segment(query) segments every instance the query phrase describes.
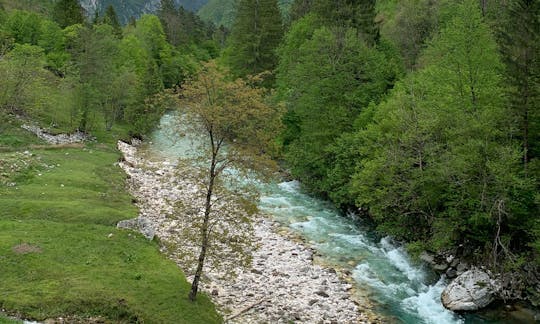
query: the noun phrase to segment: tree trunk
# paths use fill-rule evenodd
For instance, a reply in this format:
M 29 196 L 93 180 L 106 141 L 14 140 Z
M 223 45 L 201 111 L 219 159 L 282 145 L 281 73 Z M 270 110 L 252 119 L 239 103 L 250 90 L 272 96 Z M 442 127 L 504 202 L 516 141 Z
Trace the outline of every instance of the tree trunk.
M 198 288 L 204 265 L 207 250 L 209 241 L 209 232 L 208 234 L 209 226 L 210 214 L 212 206 L 212 202 L 211 201 L 213 193 L 214 183 L 216 175 L 216 161 L 217 153 L 213 148 L 212 160 L 209 175 L 209 184 L 207 190 L 206 200 L 205 207 L 204 218 L 201 230 L 201 250 L 199 255 L 197 268 L 192 282 L 191 290 L 189 294 L 189 298 L 191 301 L 195 301 L 198 292 Z
M 524 63 L 525 62 L 523 77 L 524 81 L 525 81 L 524 88 L 521 95 L 523 99 L 523 103 L 522 106 L 524 110 L 523 113 L 523 156 L 524 170 L 526 177 L 528 172 L 529 152 L 529 98 L 530 94 L 529 81 L 529 77 L 531 74 L 529 68 L 529 53 L 528 49 L 525 53 Z
M 528 102 L 525 106 L 523 125 L 523 156 L 524 170 L 526 177 L 528 172 L 529 152 L 529 111 L 527 106 Z
M 481 4 L 482 14 L 484 16 L 486 16 L 487 12 L 487 0 L 481 0 Z

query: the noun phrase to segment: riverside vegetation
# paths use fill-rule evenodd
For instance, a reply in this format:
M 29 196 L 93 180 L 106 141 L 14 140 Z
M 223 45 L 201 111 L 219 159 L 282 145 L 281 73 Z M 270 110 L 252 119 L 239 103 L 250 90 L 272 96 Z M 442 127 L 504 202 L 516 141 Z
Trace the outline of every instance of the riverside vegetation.
M 138 212 L 125 188 L 125 174 L 115 164 L 121 156 L 115 148 L 117 139 L 139 136 L 152 127 L 168 106 L 161 93 L 164 87 L 179 83 L 194 70 L 199 59 L 212 57 L 201 38 L 174 48 L 167 40 L 158 16 L 145 16 L 132 25 L 120 29 L 113 9 L 89 24 L 77 2 L 59 1 L 51 12 L 19 10 L 36 8 L 29 2 L 5 2 L 0 12 L 0 138 L 0 298 L 1 322 L 11 322 L 6 315 L 39 320 L 65 318 L 72 321 L 104 320 L 118 322 L 218 323 L 222 321 L 208 297 L 203 294 L 193 303 L 186 298 L 190 286 L 177 266 L 162 255 L 156 242 L 149 242 L 139 234 L 115 230 L 118 221 L 135 217 Z M 77 130 L 92 134 L 96 140 L 78 144 L 50 145 L 23 129 L 21 125 L 34 123 L 47 128 L 50 134 L 71 133 Z
M 540 115 L 538 94 L 540 90 L 540 2 L 532 0 L 491 1 L 369 0 L 296 0 L 287 7 L 275 0 L 239 0 L 230 25 L 217 28 L 175 5 L 172 0 L 163 0 L 156 15 L 146 14 L 122 27 L 113 3 L 106 10 L 88 18 L 76 0 L 50 2 L 0 0 L 0 144 L 2 148 L 2 209 L 0 213 L 2 261 L 8 268 L 0 276 L 5 293 L 0 294 L 0 305 L 8 311 L 40 319 L 65 315 L 84 317 L 102 316 L 116 321 L 139 319 L 151 322 L 183 317 L 187 322 L 220 320 L 206 296 L 191 304 L 180 297 L 186 283 L 181 273 L 160 256 L 154 243 L 145 242 L 137 235 L 119 232 L 108 238 L 116 221 L 136 216 L 128 196 L 123 194 L 122 175 L 112 166 L 118 155 L 111 146 L 116 140 L 143 137 L 155 127 L 161 116 L 191 94 L 187 86 L 201 70 L 202 62 L 213 60 L 231 71 L 224 78 L 225 85 L 241 82 L 264 96 L 264 102 L 277 110 L 284 104 L 283 131 L 273 139 L 273 156 L 314 194 L 327 199 L 343 210 L 352 209 L 373 222 L 378 232 L 403 241 L 416 256 L 425 251 L 451 255 L 502 274 L 515 273 L 511 297 L 540 304 L 540 193 Z M 22 123 L 37 123 L 53 133 L 91 132 L 98 142 L 73 147 L 48 147 L 19 128 Z M 73 296 L 89 296 L 85 299 L 61 297 L 69 285 L 81 290 Z M 149 284 L 134 289 L 132 281 Z M 243 139 L 237 131 L 228 140 Z M 130 262 L 140 267 L 135 276 Z
M 408 243 L 409 250 L 416 253 L 426 250 L 457 255 L 474 264 L 485 266 L 496 272 L 520 274 L 521 280 L 511 283 L 521 299 L 526 293 L 531 301 L 538 304 L 540 239 L 538 146 L 540 133 L 539 88 L 539 26 L 540 4 L 536 1 L 343 1 L 333 2 L 315 0 L 296 2 L 291 17 L 296 17 L 278 49 L 279 57 L 276 72 L 277 97 L 287 104 L 283 137 L 284 158 L 293 175 L 316 194 L 326 197 L 343 209 L 352 208 L 373 220 L 378 230 Z

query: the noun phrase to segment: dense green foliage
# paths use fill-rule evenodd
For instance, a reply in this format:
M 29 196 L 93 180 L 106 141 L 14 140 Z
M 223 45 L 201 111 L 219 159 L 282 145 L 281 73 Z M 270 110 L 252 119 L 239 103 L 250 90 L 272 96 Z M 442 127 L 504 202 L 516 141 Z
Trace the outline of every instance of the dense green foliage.
M 161 22 L 156 16 L 145 15 L 135 24 L 122 29 L 113 7 L 109 7 L 104 16 L 95 18 L 94 24 L 80 24 L 81 15 L 74 20 L 73 11 L 80 12 L 78 4 L 76 9 L 69 0 L 56 3 L 52 16 L 63 24 L 77 23 L 63 29 L 56 23 L 39 14 L 26 11 L 13 10 L 6 13 L 0 26 L 0 54 L 4 59 L 0 61 L 0 70 L 5 77 L 0 80 L 0 110 L 4 113 L 14 113 L 34 117 L 60 131 L 110 129 L 117 123 L 127 124 L 132 135 L 142 135 L 153 127 L 167 106 L 167 102 L 158 96 L 163 89 L 179 85 L 196 70 L 196 62 L 201 59 L 208 59 L 216 53 L 216 45 L 203 43 L 208 37 L 201 35 L 190 35 L 194 42 L 182 48 L 178 48 L 168 43 Z
M 327 197 L 343 208 L 355 207 L 373 220 L 380 231 L 433 251 L 447 250 L 462 244 L 477 253 L 468 257 L 497 268 L 508 267 L 519 270 L 524 261 L 539 260 L 540 244 L 538 146 L 540 133 L 538 112 L 539 66 L 539 10 L 537 1 L 518 0 L 481 7 L 477 1 L 378 1 L 345 1 L 299 0 L 294 3 L 291 15 L 294 21 L 278 51 L 277 95 L 289 107 L 285 119 L 286 129 L 282 137 L 285 159 L 293 174 L 314 192 Z M 497 10 L 504 11 L 503 19 L 492 13 Z
M 53 13 L 53 17 L 55 21 L 59 24 L 61 28 L 64 28 L 71 25 L 80 24 L 84 22 L 84 12 L 78 0 L 60 0 L 55 3 Z
M 239 4 L 237 16 L 231 33 L 227 57 L 233 76 L 238 77 L 244 77 L 248 75 L 254 75 L 266 71 L 272 71 L 275 67 L 277 63 L 277 56 L 275 51 L 281 40 L 283 33 L 283 27 L 281 18 L 276 0 L 241 0 Z
M 294 174 L 316 191 L 337 194 L 336 190 L 340 190 L 339 186 L 334 188 L 336 179 L 332 177 L 326 177 L 326 173 L 334 163 L 332 156 L 328 152 L 329 147 L 342 133 L 351 131 L 356 117 L 370 102 L 379 100 L 391 85 L 399 73 L 399 65 L 390 48 L 383 44 L 378 48 L 369 47 L 358 38 L 355 30 L 351 28 L 335 31 L 321 25 L 316 16 L 308 15 L 296 23 L 289 32 L 279 52 L 282 58 L 279 66 L 277 83 L 280 95 L 287 103 L 289 107 L 287 118 L 288 129 L 284 136 L 284 141 L 287 146 L 287 159 L 290 163 Z
M 49 14 L 52 10 L 54 4 L 52 1 L 34 0 L 0 0 L 0 8 L 7 10 L 11 10 L 15 9 L 22 10 L 29 10 L 37 12 L 44 14 Z
M 198 12 L 199 16 L 206 21 L 210 22 L 217 26 L 223 26 L 227 28 L 232 28 L 236 18 L 237 10 L 240 0 L 209 0 Z M 288 21 L 289 11 L 293 0 L 278 0 L 279 7 L 281 11 L 283 19 Z
M 160 8 L 157 13 L 163 26 L 165 32 L 167 36 L 168 41 L 175 46 L 192 44 L 207 41 L 207 46 L 213 31 L 211 26 L 203 22 L 197 15 L 192 12 L 188 11 L 182 7 L 177 7 L 173 0 L 161 0 Z
M 502 24 L 504 28 L 501 29 L 500 35 L 503 55 L 507 68 L 506 74 L 511 113 L 515 116 L 516 136 L 520 141 L 523 151 L 523 158 L 524 168 L 527 169 L 532 161 L 532 174 L 538 174 L 540 166 L 540 113 L 540 90 L 538 86 L 540 75 L 540 60 L 539 56 L 540 50 L 540 5 L 539 1 L 524 0 L 514 2 L 510 5 L 507 15 Z

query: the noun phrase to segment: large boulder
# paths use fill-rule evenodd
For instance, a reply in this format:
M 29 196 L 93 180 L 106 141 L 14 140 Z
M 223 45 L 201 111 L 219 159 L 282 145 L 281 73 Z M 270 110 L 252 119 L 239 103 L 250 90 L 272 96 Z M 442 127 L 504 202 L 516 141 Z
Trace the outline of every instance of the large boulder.
M 446 287 L 441 296 L 442 303 L 447 308 L 454 311 L 472 311 L 480 309 L 487 306 L 494 300 L 494 296 L 497 290 L 497 286 L 487 273 L 478 269 L 472 269 L 461 274 Z

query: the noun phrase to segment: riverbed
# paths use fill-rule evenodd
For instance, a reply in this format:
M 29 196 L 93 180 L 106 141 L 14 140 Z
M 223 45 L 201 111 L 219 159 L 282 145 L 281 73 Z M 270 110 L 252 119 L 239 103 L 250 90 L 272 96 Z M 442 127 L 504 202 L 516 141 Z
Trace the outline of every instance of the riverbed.
M 300 240 L 302 249 L 306 249 L 307 262 L 313 257 L 315 263 L 323 265 L 322 270 L 337 269 L 338 275 L 331 280 L 349 280 L 353 289 L 347 289 L 347 294 L 359 304 L 360 320 L 364 321 L 368 318 L 379 319 L 383 322 L 408 323 L 502 323 L 500 309 L 474 315 L 460 315 L 444 309 L 440 301 L 440 295 L 447 283 L 446 279 L 433 273 L 429 267 L 422 263 L 413 261 L 402 246 L 388 237 L 381 237 L 375 234 L 371 225 L 364 222 L 353 214 L 345 215 L 326 201 L 310 196 L 298 181 L 257 182 L 261 193 L 259 207 L 269 223 L 261 227 L 289 241 Z M 154 132 L 151 138 L 141 149 L 147 157 L 174 165 L 179 158 L 191 158 L 196 154 L 195 143 L 199 140 L 192 134 L 187 134 L 178 128 L 179 121 L 174 113 L 168 113 L 161 119 L 161 127 Z M 253 312 L 264 311 L 264 307 L 253 309 Z M 254 272 L 265 271 L 263 266 Z M 308 302 L 316 303 L 311 298 Z M 293 260 L 296 255 L 291 254 Z M 286 233 L 292 234 L 289 238 Z M 278 262 L 287 262 L 283 259 Z

